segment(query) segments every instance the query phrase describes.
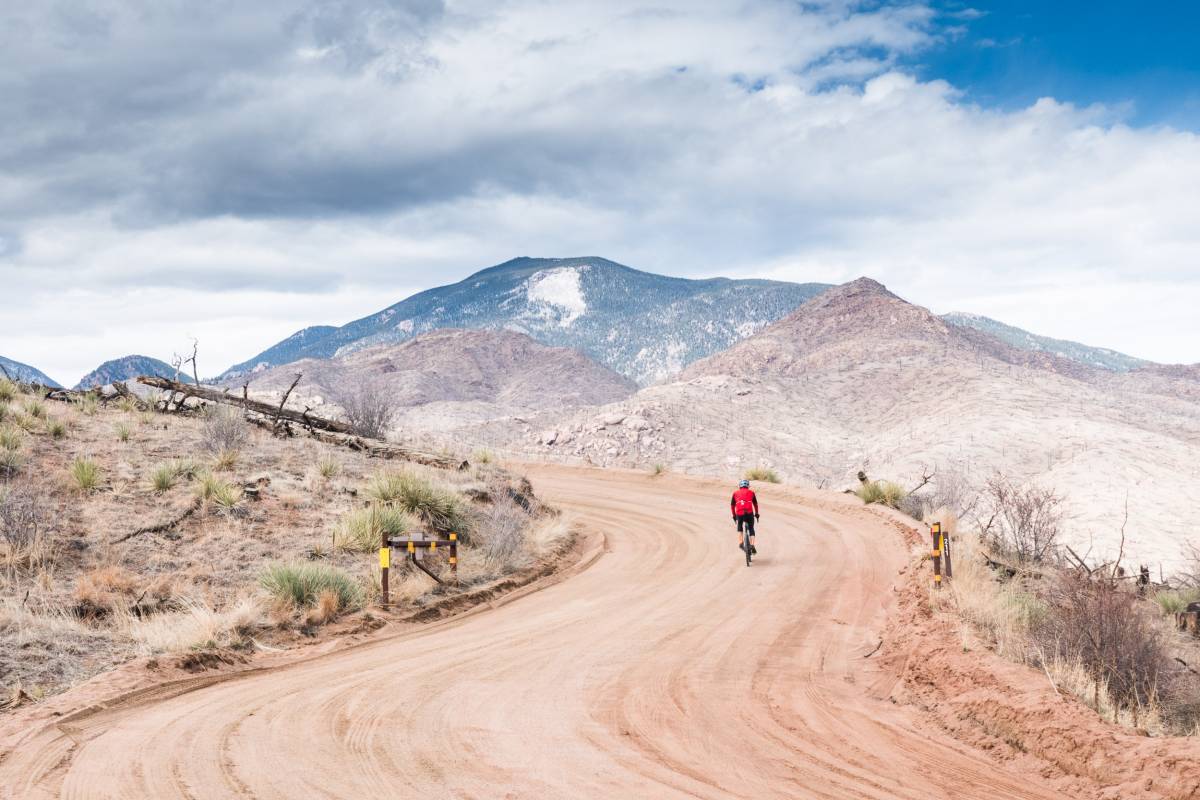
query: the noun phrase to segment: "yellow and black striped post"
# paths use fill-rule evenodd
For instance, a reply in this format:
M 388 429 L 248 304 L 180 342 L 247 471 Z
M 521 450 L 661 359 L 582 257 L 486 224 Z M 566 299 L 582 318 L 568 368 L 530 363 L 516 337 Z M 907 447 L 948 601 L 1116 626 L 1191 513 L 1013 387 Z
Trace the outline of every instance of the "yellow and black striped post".
M 379 552 L 379 563 L 381 571 L 381 604 L 386 607 L 389 603 L 389 586 L 390 556 L 391 548 L 388 539 L 388 534 L 385 530 L 382 534 L 381 544 Z
M 455 581 L 457 583 L 458 560 L 457 553 L 457 534 L 453 532 L 449 534 L 450 543 L 450 552 L 449 561 L 452 574 Z
M 931 523 L 932 554 L 932 558 L 935 588 L 940 589 L 942 580 L 942 569 L 943 537 L 942 530 L 940 521 Z

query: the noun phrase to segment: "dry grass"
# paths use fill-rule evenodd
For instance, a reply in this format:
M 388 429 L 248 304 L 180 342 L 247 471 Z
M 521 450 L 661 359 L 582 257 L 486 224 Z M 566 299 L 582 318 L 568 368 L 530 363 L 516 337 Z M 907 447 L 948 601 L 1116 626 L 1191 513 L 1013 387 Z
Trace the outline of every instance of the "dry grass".
M 1151 735 L 1162 735 L 1167 732 L 1163 723 L 1161 711 L 1156 702 L 1138 708 L 1123 706 L 1113 699 L 1107 682 L 1102 679 L 1097 681 L 1079 660 L 1065 660 L 1055 655 L 1044 661 L 1045 672 L 1057 690 L 1070 694 L 1097 712 L 1101 718 L 1122 726 L 1144 730 Z
M 250 428 L 240 411 L 225 405 L 215 405 L 206 410 L 202 423 L 202 446 L 206 452 L 217 454 L 224 452 L 243 450 L 250 442 Z
M 78 411 L 85 416 L 93 416 L 97 413 L 99 406 L 97 398 L 93 394 L 88 393 L 77 396 L 74 402 Z
M 326 480 L 330 480 L 336 477 L 340 474 L 342 469 L 340 461 L 331 457 L 323 457 L 317 461 L 317 472 L 320 477 Z
M 101 469 L 95 460 L 88 456 L 77 456 L 72 462 L 70 469 L 70 475 L 75 484 L 81 491 L 90 492 L 94 490 L 99 486 L 101 475 Z
M 0 403 L 7 403 L 12 401 L 20 393 L 18 386 L 7 378 L 2 378 L 0 381 Z
M 47 412 L 44 402 L 33 399 L 29 399 L 23 405 L 24 411 L 30 417 L 37 420 L 42 420 L 46 418 Z
M 130 439 L 132 432 L 128 425 L 123 422 L 119 422 L 114 427 L 114 434 L 119 442 L 123 443 L 127 443 Z
M 126 608 L 137 596 L 138 578 L 122 567 L 115 565 L 107 565 L 92 569 L 80 576 L 77 580 L 74 595 L 78 615 L 82 618 L 93 618 L 107 615 L 117 610 Z
M 311 626 L 322 625 L 332 621 L 336 618 L 341 610 L 341 600 L 338 593 L 330 589 L 325 589 L 318 593 L 314 605 L 306 614 L 304 618 L 306 624 Z
M 8 427 L 0 428 L 0 450 L 16 451 L 22 449 L 24 442 L 24 436 L 19 429 Z
M 238 463 L 241 453 L 237 450 L 222 450 L 215 456 L 213 464 L 213 469 L 217 471 L 222 471 L 226 472 L 234 470 Z
M 890 481 L 869 481 L 861 484 L 855 493 L 866 504 L 879 504 L 888 506 L 895 509 L 900 509 L 907 495 L 906 490 L 898 484 Z
M 147 655 L 246 645 L 253 633 L 267 624 L 265 612 L 260 601 L 252 597 L 243 596 L 224 609 L 219 611 L 200 601 L 185 599 L 179 602 L 180 610 L 143 617 L 127 614 L 118 616 L 118 628 L 134 642 L 140 652 Z
M 746 470 L 743 476 L 746 480 L 766 482 L 776 484 L 780 483 L 780 479 L 775 469 L 759 466 Z
M 51 438 L 56 440 L 64 438 L 68 432 L 67 425 L 63 421 L 55 419 L 49 419 L 46 423 L 46 432 Z
M 1164 614 L 1169 616 L 1186 611 L 1187 607 L 1190 603 L 1200 601 L 1200 589 L 1167 590 L 1161 591 L 1154 595 L 1154 600 Z

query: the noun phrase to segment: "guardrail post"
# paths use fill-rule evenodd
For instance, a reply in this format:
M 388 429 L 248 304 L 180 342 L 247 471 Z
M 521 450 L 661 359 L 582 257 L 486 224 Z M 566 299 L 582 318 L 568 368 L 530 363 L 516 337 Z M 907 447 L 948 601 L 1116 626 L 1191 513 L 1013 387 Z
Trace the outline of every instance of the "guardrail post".
M 451 542 L 450 547 L 450 552 L 449 561 L 452 575 L 456 584 L 457 582 L 458 561 L 457 554 L 457 534 L 452 532 L 448 535 Z
M 379 561 L 381 572 L 381 604 L 386 607 L 389 603 L 389 586 L 390 556 L 391 548 L 388 539 L 388 534 L 385 530 L 381 535 L 381 544 L 379 552 Z

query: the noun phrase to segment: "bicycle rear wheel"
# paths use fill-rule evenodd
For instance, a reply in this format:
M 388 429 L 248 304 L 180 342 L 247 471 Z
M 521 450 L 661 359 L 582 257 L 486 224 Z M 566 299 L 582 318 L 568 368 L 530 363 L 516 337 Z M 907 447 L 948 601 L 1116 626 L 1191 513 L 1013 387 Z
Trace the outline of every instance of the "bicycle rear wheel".
M 752 561 L 751 550 L 750 537 L 748 533 L 743 533 L 743 547 L 745 555 L 746 566 L 750 566 Z

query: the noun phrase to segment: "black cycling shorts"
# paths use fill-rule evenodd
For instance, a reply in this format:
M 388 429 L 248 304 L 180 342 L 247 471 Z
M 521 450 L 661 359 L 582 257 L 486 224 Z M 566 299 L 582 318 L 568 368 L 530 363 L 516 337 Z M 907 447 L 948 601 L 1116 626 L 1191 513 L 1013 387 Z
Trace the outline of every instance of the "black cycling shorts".
M 743 523 L 747 526 L 746 529 L 751 536 L 755 536 L 755 516 L 752 514 L 745 514 L 736 516 L 737 526 L 737 530 L 742 533 L 743 529 Z

